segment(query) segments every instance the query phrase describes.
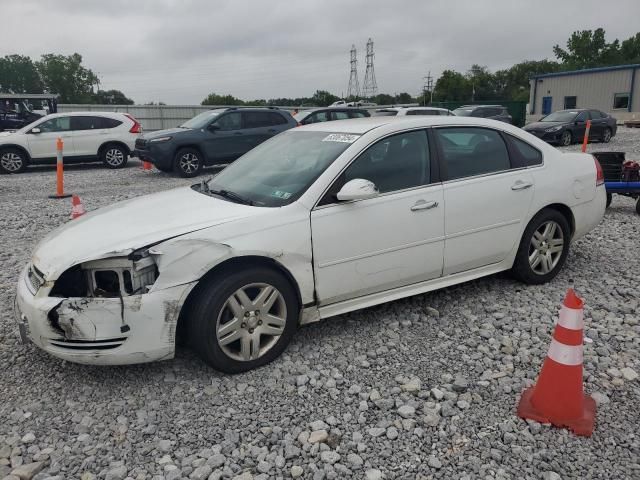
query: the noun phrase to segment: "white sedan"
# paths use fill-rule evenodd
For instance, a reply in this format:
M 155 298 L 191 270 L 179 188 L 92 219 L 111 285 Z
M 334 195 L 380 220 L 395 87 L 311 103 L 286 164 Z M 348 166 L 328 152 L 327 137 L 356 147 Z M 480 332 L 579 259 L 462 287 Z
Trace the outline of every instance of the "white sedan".
M 500 122 L 475 118 L 429 116 L 397 118 L 380 117 L 320 123 L 289 130 L 254 148 L 214 178 L 195 185 L 136 198 L 92 212 L 53 231 L 39 245 L 18 281 L 16 312 L 22 338 L 65 360 L 93 364 L 124 364 L 172 358 L 177 333 L 182 334 L 207 363 L 224 372 L 240 372 L 265 364 L 281 354 L 299 325 L 408 296 L 415 295 L 506 270 L 525 283 L 536 284 L 552 280 L 566 261 L 569 244 L 596 226 L 604 215 L 606 197 L 601 167 L 591 155 L 561 152 L 516 127 Z

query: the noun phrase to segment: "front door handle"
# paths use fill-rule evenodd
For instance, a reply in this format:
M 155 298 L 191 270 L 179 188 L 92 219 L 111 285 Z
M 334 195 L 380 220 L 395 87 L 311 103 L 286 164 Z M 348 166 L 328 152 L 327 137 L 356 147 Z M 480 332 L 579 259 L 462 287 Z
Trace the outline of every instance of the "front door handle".
M 440 204 L 436 201 L 432 201 L 428 202 L 424 200 L 419 200 L 411 207 L 411 211 L 427 210 L 430 209 L 435 208 Z
M 529 182 L 518 181 L 510 187 L 514 191 L 522 190 L 527 189 L 533 186 L 533 183 Z

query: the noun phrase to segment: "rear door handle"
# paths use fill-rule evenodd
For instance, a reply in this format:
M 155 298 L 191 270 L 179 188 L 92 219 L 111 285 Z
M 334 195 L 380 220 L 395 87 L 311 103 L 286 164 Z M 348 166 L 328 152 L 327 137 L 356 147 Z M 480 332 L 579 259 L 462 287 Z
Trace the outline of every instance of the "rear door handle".
M 411 211 L 427 210 L 430 209 L 435 208 L 440 204 L 436 201 L 432 201 L 428 202 L 424 200 L 419 200 L 411 207 Z
M 533 186 L 533 183 L 529 182 L 518 181 L 510 187 L 514 191 L 522 190 L 527 189 Z

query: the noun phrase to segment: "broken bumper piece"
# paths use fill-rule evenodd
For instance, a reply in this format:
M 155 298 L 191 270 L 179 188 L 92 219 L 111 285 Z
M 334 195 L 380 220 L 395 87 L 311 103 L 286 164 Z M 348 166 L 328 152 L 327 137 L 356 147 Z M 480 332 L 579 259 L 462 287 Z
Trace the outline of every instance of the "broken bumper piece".
M 101 365 L 112 365 L 140 363 L 172 358 L 175 351 L 175 335 L 180 308 L 193 284 L 180 285 L 156 291 L 122 297 L 99 297 L 65 298 L 48 296 L 50 289 L 45 286 L 33 293 L 29 285 L 28 267 L 25 267 L 18 284 L 15 306 L 15 315 L 22 338 L 29 340 L 47 352 L 62 359 L 77 363 Z

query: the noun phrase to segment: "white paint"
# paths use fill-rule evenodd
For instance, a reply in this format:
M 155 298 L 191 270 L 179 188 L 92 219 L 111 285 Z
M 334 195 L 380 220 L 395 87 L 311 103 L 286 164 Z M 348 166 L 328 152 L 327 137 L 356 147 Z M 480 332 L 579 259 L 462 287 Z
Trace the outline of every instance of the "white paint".
M 583 311 L 582 309 L 573 309 L 563 306 L 560 311 L 559 314 L 558 324 L 563 327 L 572 330 L 583 330 L 584 326 Z
M 583 345 L 573 346 L 565 345 L 554 339 L 552 339 L 548 354 L 549 358 L 561 364 L 568 366 L 572 366 L 581 365 L 583 362 Z

